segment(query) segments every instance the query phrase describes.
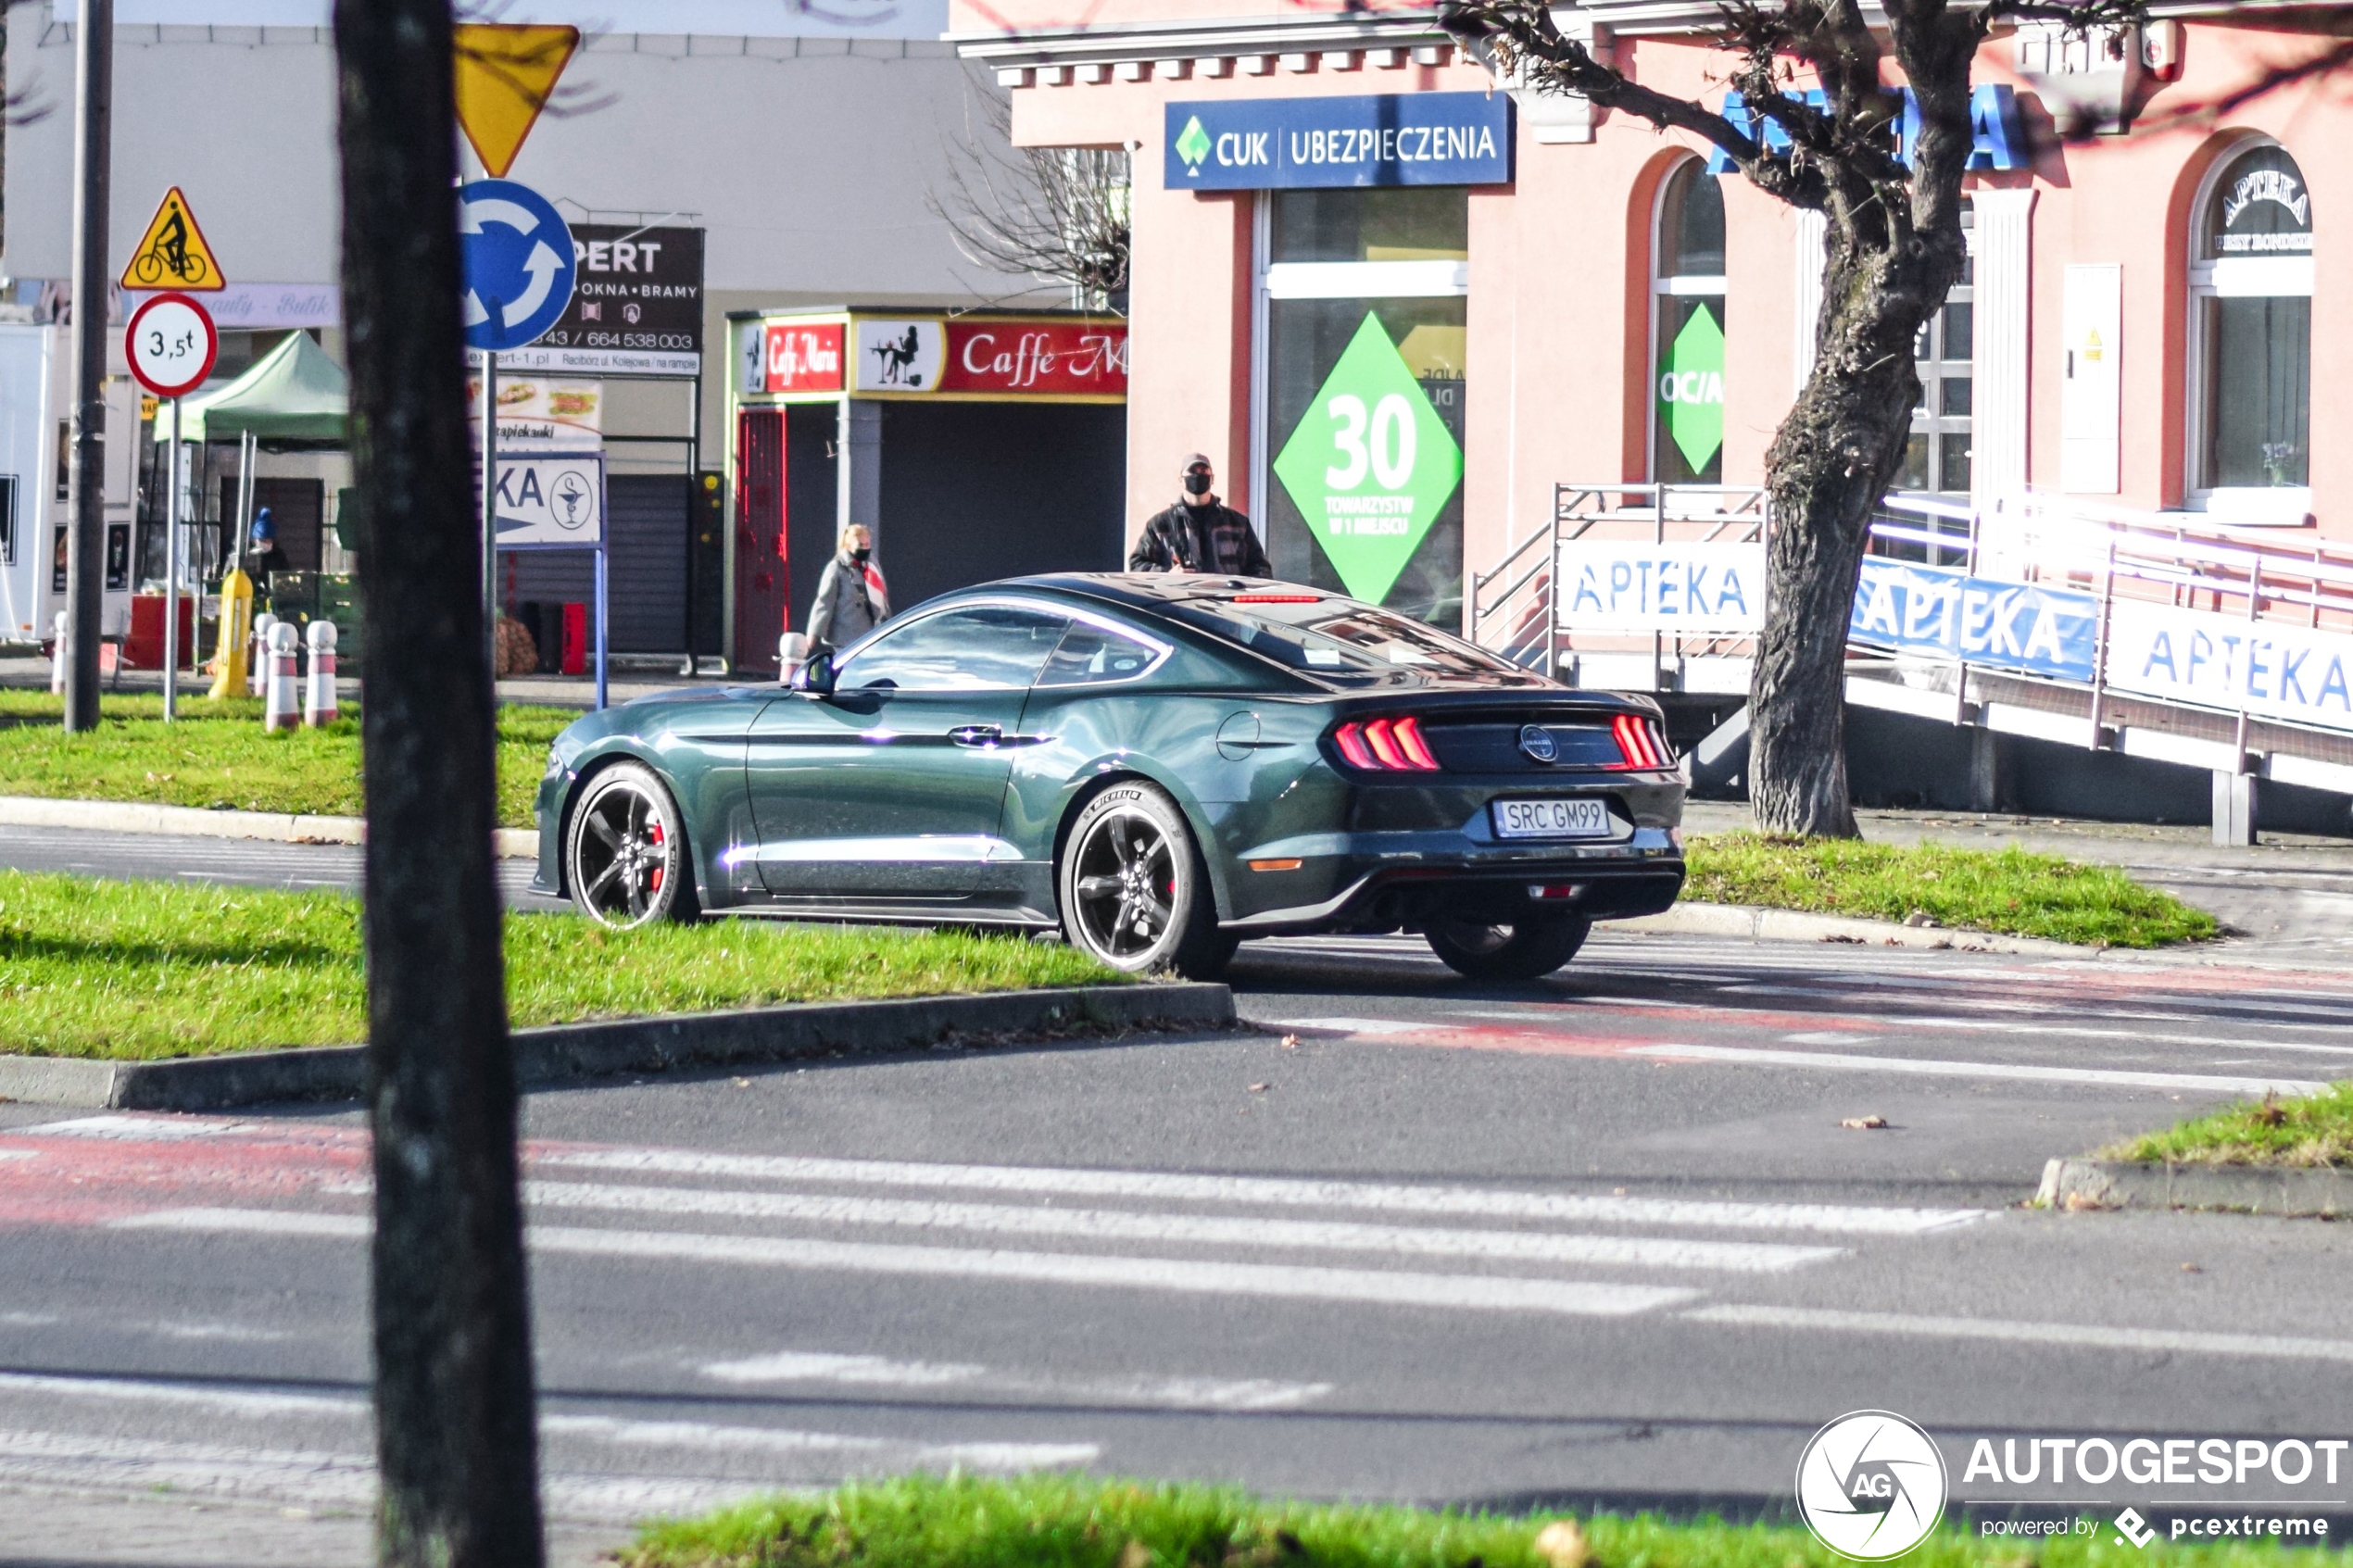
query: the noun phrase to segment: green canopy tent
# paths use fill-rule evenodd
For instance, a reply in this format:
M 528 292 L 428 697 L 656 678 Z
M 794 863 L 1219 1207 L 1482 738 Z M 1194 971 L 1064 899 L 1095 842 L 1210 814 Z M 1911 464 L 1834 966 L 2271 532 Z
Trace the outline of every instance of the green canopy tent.
M 347 438 L 348 377 L 305 331 L 294 332 L 227 386 L 187 399 L 182 409 L 183 440 L 196 442 L 241 440 L 249 434 L 261 444 L 343 445 Z

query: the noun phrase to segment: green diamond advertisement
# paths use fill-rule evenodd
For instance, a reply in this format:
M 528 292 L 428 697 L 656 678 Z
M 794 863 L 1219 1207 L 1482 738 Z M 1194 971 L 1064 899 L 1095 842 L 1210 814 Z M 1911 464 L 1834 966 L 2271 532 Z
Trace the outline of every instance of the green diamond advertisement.
M 1275 470 L 1352 597 L 1381 603 L 1452 496 L 1463 475 L 1462 451 L 1375 314 L 1368 313 L 1274 462 Z
M 1659 393 L 1661 422 L 1694 474 L 1704 473 L 1723 443 L 1725 338 L 1717 318 L 1706 303 L 1699 303 L 1672 342 L 1660 368 Z

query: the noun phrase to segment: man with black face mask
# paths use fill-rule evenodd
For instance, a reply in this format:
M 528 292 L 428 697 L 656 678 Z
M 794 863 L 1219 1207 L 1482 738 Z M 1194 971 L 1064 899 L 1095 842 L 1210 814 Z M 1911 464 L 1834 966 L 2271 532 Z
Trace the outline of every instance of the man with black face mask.
M 1206 455 L 1189 454 L 1180 467 L 1183 493 L 1176 503 L 1146 521 L 1127 562 L 1130 571 L 1172 571 L 1267 578 L 1275 574 L 1247 516 L 1223 505 L 1213 492 L 1215 473 Z

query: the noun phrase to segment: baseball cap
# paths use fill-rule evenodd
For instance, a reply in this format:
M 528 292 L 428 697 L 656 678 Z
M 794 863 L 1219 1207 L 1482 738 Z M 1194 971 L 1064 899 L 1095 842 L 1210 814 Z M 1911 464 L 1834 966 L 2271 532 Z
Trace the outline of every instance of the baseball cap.
M 1180 478 L 1196 467 L 1206 467 L 1214 470 L 1214 465 L 1205 454 L 1196 452 L 1189 455 L 1180 462 L 1179 470 Z

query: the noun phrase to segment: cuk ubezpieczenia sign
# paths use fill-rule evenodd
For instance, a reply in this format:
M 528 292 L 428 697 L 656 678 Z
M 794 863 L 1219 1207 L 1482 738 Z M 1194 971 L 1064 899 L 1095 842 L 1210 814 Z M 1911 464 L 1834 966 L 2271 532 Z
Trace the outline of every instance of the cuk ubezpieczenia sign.
M 1209 100 L 1171 103 L 1164 107 L 1164 182 L 1166 189 L 1214 190 L 1509 183 L 1513 179 L 1513 101 L 1504 93 L 1456 92 L 1273 99 Z
M 627 375 L 698 376 L 701 369 L 704 291 L 704 231 L 695 228 L 584 223 L 571 226 L 575 281 L 570 303 L 546 332 L 528 347 L 501 354 L 502 370 Z

